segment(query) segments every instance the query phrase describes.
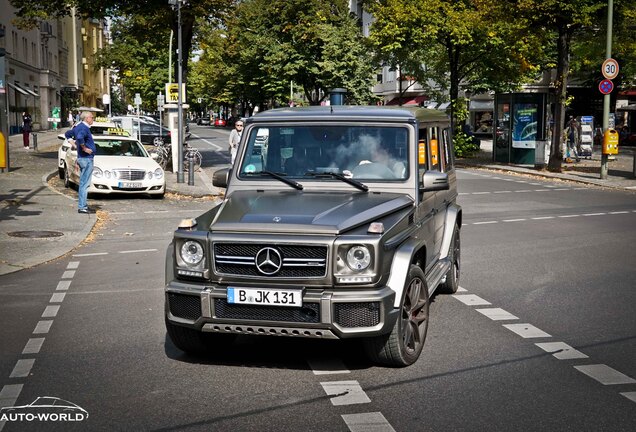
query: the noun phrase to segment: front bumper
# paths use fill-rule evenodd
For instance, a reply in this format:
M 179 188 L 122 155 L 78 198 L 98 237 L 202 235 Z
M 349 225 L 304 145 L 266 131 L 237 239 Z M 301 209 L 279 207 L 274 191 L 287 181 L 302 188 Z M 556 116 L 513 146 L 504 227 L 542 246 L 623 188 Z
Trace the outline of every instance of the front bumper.
M 166 287 L 165 312 L 168 320 L 176 324 L 207 332 L 337 339 L 372 336 L 391 332 L 400 310 L 393 308 L 395 293 L 386 286 L 371 290 L 349 289 L 322 289 L 308 288 L 304 291 L 302 307 L 261 306 L 228 304 L 226 300 L 226 288 L 222 286 L 173 281 Z
M 92 179 L 91 184 L 87 192 L 95 194 L 109 194 L 113 193 L 132 194 L 161 194 L 165 193 L 165 180 L 163 179 L 156 181 L 142 180 L 144 181 L 135 181 L 136 183 L 140 183 L 139 187 L 131 188 L 123 188 L 119 187 L 119 182 L 116 180 Z

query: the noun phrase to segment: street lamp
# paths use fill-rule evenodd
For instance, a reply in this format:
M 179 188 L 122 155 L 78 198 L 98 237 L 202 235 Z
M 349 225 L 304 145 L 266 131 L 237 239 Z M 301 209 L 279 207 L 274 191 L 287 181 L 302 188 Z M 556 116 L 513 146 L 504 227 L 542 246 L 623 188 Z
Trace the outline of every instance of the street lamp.
M 182 3 L 185 3 L 185 0 L 169 0 L 169 4 L 177 8 L 178 26 L 178 95 L 178 120 L 177 143 L 178 147 L 177 152 L 177 183 L 184 183 L 183 160 L 183 114 L 182 110 L 183 100 L 182 89 L 183 77 L 182 54 L 182 39 L 181 16 L 181 7 Z

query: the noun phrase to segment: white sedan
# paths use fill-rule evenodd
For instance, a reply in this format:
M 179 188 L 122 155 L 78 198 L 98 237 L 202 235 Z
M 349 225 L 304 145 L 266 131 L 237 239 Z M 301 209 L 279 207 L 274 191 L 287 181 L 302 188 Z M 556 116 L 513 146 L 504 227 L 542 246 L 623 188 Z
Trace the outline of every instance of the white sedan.
M 125 193 L 136 193 L 147 194 L 155 198 L 162 198 L 165 193 L 165 175 L 163 170 L 136 139 L 130 137 L 116 136 L 93 136 L 97 150 L 94 159 L 94 166 L 91 183 L 87 192 L 96 194 Z M 77 150 L 70 148 L 66 151 L 64 167 L 64 183 L 67 188 L 73 183 L 79 185 L 79 167 L 76 163 L 77 157 Z

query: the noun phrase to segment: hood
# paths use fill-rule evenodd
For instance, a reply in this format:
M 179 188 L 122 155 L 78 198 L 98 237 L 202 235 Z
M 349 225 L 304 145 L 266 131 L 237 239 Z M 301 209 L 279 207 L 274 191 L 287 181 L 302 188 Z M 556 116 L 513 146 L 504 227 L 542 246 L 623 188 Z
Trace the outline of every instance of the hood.
M 228 232 L 245 231 L 264 233 L 293 233 L 340 234 L 366 223 L 372 222 L 403 208 L 413 206 L 413 201 L 403 194 L 381 193 L 357 193 L 282 191 L 235 191 L 223 203 L 211 225 L 211 230 Z
M 148 171 L 153 171 L 160 167 L 156 161 L 149 157 L 114 156 L 98 155 L 94 157 L 94 165 L 102 170 L 107 169 L 106 170 L 127 168 L 136 169 L 142 169 Z

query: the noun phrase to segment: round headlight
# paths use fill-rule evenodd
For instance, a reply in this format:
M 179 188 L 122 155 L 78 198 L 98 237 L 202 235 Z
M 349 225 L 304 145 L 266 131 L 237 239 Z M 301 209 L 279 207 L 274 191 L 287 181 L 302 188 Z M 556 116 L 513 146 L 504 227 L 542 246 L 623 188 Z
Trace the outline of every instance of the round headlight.
M 369 267 L 371 260 L 371 255 L 367 247 L 358 245 L 351 247 L 347 253 L 346 257 L 347 265 L 353 270 L 359 271 L 364 270 Z
M 194 265 L 200 263 L 203 258 L 203 248 L 199 242 L 190 240 L 184 243 L 181 248 L 181 257 L 187 264 Z
M 103 174 L 103 173 L 101 169 L 97 167 L 94 167 L 93 170 L 92 175 L 97 178 L 101 178 Z
M 157 168 L 154 172 L 154 177 L 157 179 L 161 179 L 163 176 L 163 170 L 161 168 Z

